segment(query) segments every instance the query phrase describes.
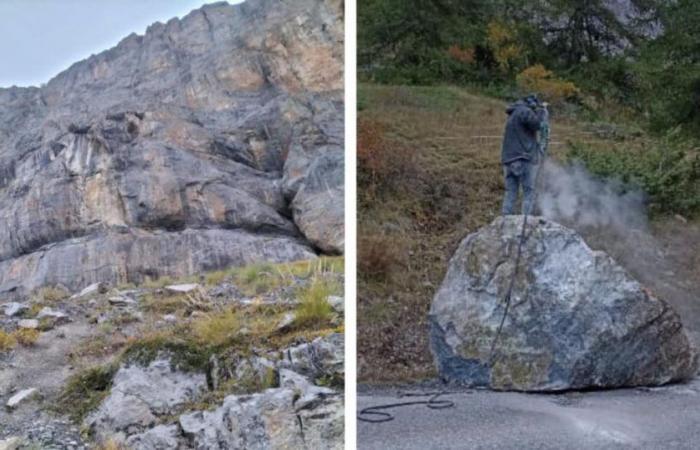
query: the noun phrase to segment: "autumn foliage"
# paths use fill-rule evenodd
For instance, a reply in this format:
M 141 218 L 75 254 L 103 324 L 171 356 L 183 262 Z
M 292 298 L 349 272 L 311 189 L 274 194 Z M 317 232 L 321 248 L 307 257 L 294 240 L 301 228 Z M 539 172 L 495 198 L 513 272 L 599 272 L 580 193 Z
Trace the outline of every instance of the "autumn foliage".
M 539 93 L 546 99 L 551 102 L 558 102 L 569 99 L 573 99 L 579 96 L 580 92 L 573 82 L 563 80 L 556 77 L 551 70 L 547 70 L 542 64 L 537 64 L 527 68 L 517 75 L 516 80 L 518 87 L 526 92 L 535 92 Z
M 398 142 L 386 139 L 385 134 L 385 127 L 377 121 L 369 119 L 359 119 L 358 126 L 357 158 L 358 166 L 358 181 L 367 195 L 373 196 L 382 190 L 397 186 L 397 185 L 410 179 L 411 175 L 415 171 L 414 152 Z
M 457 45 L 453 45 L 449 47 L 447 52 L 450 57 L 455 60 L 463 63 L 470 64 L 475 61 L 475 52 L 474 48 L 468 48 L 464 49 Z

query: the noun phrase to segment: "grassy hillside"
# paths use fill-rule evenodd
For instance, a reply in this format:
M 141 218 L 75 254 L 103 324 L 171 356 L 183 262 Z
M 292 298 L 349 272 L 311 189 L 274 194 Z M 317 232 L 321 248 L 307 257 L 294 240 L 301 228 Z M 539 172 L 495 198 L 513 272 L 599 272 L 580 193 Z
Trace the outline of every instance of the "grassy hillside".
M 448 261 L 460 240 L 499 215 L 503 189 L 500 161 L 500 146 L 505 116 L 505 103 L 455 87 L 413 87 L 364 84 L 359 87 L 358 157 L 359 161 L 358 249 L 359 273 L 358 300 L 358 367 L 361 382 L 389 382 L 423 378 L 434 374 L 427 339 L 427 314 L 431 300 L 444 275 Z M 564 117 L 552 111 L 551 155 L 555 158 L 563 159 L 576 148 L 582 156 L 632 154 L 655 144 L 632 126 L 578 122 L 575 117 Z

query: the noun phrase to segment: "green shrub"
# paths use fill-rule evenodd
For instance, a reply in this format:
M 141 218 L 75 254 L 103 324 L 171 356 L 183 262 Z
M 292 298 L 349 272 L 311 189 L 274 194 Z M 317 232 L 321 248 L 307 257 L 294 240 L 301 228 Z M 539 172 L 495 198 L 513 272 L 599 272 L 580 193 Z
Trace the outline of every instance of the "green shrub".
M 70 377 L 66 385 L 60 395 L 56 404 L 56 411 L 67 414 L 77 423 L 79 423 L 106 398 L 112 385 L 112 381 L 117 369 L 117 365 L 109 365 L 89 368 Z
M 676 142 L 672 139 L 666 138 L 650 147 L 640 150 L 632 150 L 621 148 L 612 148 L 606 151 L 597 150 L 584 145 L 573 145 L 568 154 L 568 158 L 582 161 L 591 173 L 599 176 L 619 178 L 623 183 L 639 187 L 649 196 L 649 205 L 651 213 L 675 213 L 691 216 L 697 215 L 700 210 L 700 152 L 696 149 L 688 149 L 688 144 L 684 142 Z

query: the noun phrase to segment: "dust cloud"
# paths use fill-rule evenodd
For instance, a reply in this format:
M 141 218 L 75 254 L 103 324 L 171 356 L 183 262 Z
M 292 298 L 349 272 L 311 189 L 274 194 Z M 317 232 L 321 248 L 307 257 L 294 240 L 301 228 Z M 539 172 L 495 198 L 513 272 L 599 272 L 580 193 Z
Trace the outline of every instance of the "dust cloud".
M 648 223 L 645 202 L 645 196 L 643 192 L 625 185 L 617 180 L 605 180 L 594 177 L 579 162 L 564 166 L 548 159 L 541 169 L 539 190 L 537 201 L 540 214 L 550 219 L 567 225 L 579 231 L 592 228 L 605 229 L 616 234 L 627 235 L 631 230 L 644 231 L 648 229 Z

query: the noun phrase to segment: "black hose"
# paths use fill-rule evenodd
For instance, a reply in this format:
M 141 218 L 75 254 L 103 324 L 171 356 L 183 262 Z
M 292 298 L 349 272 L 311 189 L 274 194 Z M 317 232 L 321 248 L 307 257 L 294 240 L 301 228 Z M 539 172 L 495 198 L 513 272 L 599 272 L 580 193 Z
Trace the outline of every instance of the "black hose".
M 422 397 L 431 396 L 426 400 L 418 400 L 385 404 L 363 408 L 359 413 L 357 417 L 359 421 L 371 423 L 381 423 L 394 420 L 394 416 L 383 410 L 415 405 L 424 405 L 431 409 L 444 409 L 454 407 L 455 403 L 449 400 L 440 400 L 439 397 L 457 392 L 440 391 L 435 392 L 405 393 L 399 394 L 399 398 L 408 397 Z

